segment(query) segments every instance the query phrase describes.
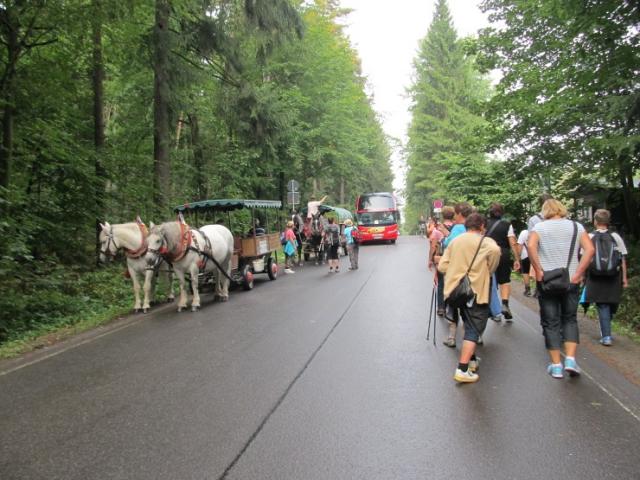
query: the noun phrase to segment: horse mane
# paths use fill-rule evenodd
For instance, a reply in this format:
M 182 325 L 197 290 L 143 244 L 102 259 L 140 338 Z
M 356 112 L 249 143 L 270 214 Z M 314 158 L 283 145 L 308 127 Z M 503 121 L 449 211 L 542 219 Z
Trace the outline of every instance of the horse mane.
M 158 227 L 153 227 L 159 229 L 160 234 L 163 234 L 165 238 L 167 243 L 167 247 L 169 251 L 174 251 L 181 243 L 181 234 L 180 223 L 173 221 L 169 222 L 165 222 Z

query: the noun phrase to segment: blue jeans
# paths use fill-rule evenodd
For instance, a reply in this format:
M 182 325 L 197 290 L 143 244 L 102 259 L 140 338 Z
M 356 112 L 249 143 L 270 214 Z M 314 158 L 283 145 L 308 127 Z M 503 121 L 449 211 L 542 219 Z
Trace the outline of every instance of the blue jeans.
M 598 311 L 601 334 L 602 338 L 603 337 L 611 336 L 611 321 L 613 316 L 613 312 L 610 304 L 604 303 L 597 303 L 597 307 Z
M 548 294 L 543 291 L 538 283 L 538 298 L 540 309 L 540 319 L 545 341 L 546 348 L 550 350 L 559 350 L 564 342 L 572 342 L 579 343 L 579 331 L 577 321 L 577 312 L 579 297 L 579 286 L 575 284 L 571 284 L 569 291 L 564 294 Z

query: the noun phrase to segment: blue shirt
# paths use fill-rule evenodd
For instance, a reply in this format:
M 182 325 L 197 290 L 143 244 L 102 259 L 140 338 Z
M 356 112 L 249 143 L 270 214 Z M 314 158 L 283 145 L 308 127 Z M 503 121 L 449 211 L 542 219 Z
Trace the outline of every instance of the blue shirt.
M 346 243 L 349 244 L 353 244 L 354 242 L 352 235 L 352 231 L 354 228 L 353 226 L 349 226 L 344 229 L 344 235 L 346 239 Z
M 466 232 L 466 227 L 462 224 L 455 224 L 451 230 L 450 229 L 450 233 L 443 241 L 443 245 L 445 249 L 457 236 L 458 236 Z

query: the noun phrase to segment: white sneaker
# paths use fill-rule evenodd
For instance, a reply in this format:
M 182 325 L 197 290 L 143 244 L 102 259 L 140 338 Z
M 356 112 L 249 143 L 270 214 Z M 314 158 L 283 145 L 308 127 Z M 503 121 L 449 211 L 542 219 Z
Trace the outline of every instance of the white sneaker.
M 476 359 L 475 360 L 471 360 L 469 361 L 468 370 L 472 372 L 473 373 L 477 373 L 477 372 L 479 368 L 480 360 L 481 360 L 480 357 L 476 357 Z
M 479 381 L 479 375 L 473 372 L 469 369 L 465 372 L 457 368 L 455 372 L 454 378 L 457 382 L 464 383 L 473 383 Z
M 289 268 L 287 268 L 283 271 L 288 274 L 293 274 L 296 272 Z

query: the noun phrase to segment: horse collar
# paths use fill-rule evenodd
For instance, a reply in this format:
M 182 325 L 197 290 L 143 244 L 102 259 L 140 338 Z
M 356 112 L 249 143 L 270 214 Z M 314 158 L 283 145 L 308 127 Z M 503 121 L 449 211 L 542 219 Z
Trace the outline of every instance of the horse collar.
M 132 259 L 139 258 L 147 253 L 148 245 L 147 240 L 148 234 L 148 230 L 146 226 L 143 222 L 136 221 L 141 233 L 141 246 L 137 250 L 133 250 L 126 249 L 128 257 Z

